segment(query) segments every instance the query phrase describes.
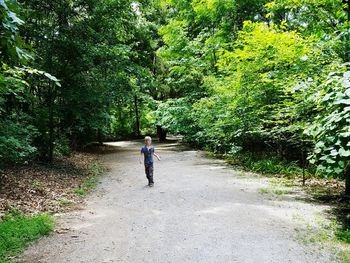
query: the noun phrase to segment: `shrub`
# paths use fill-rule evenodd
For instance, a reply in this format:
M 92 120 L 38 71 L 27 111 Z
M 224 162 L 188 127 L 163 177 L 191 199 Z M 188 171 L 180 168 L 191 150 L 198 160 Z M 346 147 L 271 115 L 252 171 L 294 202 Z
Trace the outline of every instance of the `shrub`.
M 1 166 L 19 163 L 32 158 L 37 154 L 37 148 L 33 146 L 32 142 L 34 137 L 37 135 L 37 131 L 35 127 L 29 124 L 27 116 L 14 114 L 11 118 L 4 120 L 0 121 L 0 164 Z

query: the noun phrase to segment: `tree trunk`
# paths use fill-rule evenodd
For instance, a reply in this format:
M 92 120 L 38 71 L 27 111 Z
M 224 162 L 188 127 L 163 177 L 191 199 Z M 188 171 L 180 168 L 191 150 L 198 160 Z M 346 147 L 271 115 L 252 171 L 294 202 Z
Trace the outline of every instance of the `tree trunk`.
M 54 104 L 53 95 L 53 91 L 52 82 L 50 82 L 49 87 L 49 96 L 48 100 L 49 106 L 49 144 L 48 161 L 51 163 L 53 161 L 54 143 L 54 125 L 53 106 L 53 102 Z
M 101 129 L 98 129 L 98 137 L 97 135 L 98 139 L 98 143 L 101 145 L 103 145 L 103 137 Z
M 303 175 L 302 180 L 302 185 L 305 186 L 306 182 L 305 167 L 306 166 L 305 163 L 304 145 L 304 141 L 302 138 L 302 148 L 301 152 L 302 164 L 302 171 Z
M 345 186 L 346 184 L 345 189 L 345 194 L 346 196 L 350 196 L 350 177 L 348 174 L 345 180 Z
M 162 142 L 166 141 L 166 136 L 167 132 L 165 128 L 164 128 L 160 125 L 156 125 L 157 129 L 157 135 L 159 139 L 160 142 Z
M 348 163 L 346 168 L 345 169 L 344 173 L 345 185 L 345 194 L 346 196 L 350 196 L 350 163 Z
M 348 174 L 347 173 L 345 180 L 345 194 L 346 196 L 350 196 L 350 175 Z
M 136 122 L 136 133 L 137 137 L 140 137 L 141 136 L 140 127 L 139 113 L 138 106 L 138 100 L 136 95 L 135 94 L 134 99 L 135 112 Z

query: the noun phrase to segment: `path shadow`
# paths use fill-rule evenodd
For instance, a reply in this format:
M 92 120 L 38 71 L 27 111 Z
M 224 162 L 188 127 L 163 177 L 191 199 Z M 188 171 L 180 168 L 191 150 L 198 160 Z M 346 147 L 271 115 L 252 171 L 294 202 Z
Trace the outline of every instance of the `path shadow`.
M 344 195 L 344 187 L 340 186 L 333 189 L 329 189 L 325 187 L 311 188 L 307 191 L 308 194 L 303 197 L 297 199 L 307 202 L 319 205 L 326 205 L 330 207 L 330 209 L 326 211 L 326 213 L 329 219 L 334 220 L 339 223 L 340 231 L 350 231 L 350 197 Z
M 105 144 L 93 143 L 94 144 L 90 144 L 82 149 L 80 150 L 83 152 L 91 153 L 95 154 L 104 155 L 116 153 L 120 151 L 121 151 L 121 147 L 117 146 L 114 146 Z

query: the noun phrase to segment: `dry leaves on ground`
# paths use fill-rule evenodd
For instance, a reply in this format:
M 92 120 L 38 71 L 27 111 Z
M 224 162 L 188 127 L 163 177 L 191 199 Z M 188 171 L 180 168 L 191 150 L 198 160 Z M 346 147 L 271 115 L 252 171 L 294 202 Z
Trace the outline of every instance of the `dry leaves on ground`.
M 91 167 L 98 162 L 96 154 L 88 153 L 73 153 L 70 157 L 58 159 L 52 165 L 42 164 L 35 164 L 24 166 L 5 169 L 0 172 L 0 215 L 6 211 L 12 209 L 18 209 L 26 213 L 32 214 L 44 212 L 56 213 L 66 211 L 75 207 L 82 203 L 83 199 L 73 192 L 91 175 Z

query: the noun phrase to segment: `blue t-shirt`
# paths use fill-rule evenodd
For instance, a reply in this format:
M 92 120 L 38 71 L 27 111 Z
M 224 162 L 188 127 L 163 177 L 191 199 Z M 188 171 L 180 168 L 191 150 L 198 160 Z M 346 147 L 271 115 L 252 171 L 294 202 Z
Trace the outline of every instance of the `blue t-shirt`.
M 153 146 L 152 146 L 148 148 L 146 147 L 148 146 L 145 146 L 141 148 L 141 153 L 145 154 L 144 155 L 144 163 L 145 165 L 149 165 L 153 164 L 153 155 L 155 151 Z

